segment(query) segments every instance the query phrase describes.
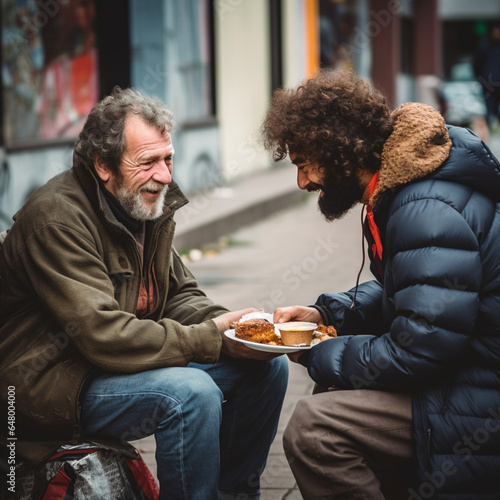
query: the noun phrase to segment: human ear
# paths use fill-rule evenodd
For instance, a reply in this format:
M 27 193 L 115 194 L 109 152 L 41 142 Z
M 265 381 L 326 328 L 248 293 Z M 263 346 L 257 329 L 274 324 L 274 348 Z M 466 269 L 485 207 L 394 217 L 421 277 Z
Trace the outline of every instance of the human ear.
M 100 156 L 95 156 L 94 159 L 93 163 L 95 170 L 101 181 L 105 183 L 109 180 L 110 176 L 110 172 L 108 167 L 104 161 Z

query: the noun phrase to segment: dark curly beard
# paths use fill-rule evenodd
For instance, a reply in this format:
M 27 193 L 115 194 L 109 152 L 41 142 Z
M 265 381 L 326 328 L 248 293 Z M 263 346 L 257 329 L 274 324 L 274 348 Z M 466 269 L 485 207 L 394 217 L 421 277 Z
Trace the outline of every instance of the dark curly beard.
M 361 186 L 358 178 L 354 175 L 339 179 L 330 174 L 326 171 L 321 188 L 323 192 L 323 196 L 318 199 L 318 205 L 321 212 L 327 221 L 337 220 L 341 218 L 354 206 L 362 200 L 364 194 L 365 188 Z

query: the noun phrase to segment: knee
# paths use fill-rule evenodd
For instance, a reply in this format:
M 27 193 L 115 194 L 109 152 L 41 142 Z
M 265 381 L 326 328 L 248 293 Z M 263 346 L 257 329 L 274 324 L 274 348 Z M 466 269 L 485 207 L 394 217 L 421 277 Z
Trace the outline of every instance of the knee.
M 185 367 L 172 369 L 159 370 L 157 382 L 158 396 L 158 406 L 164 414 L 168 414 L 172 412 L 180 412 L 185 415 L 189 413 L 192 414 L 196 413 L 201 418 L 207 417 L 211 414 L 220 414 L 223 399 L 223 395 L 221 391 L 210 376 L 203 371 L 198 369 Z
M 275 358 L 270 361 L 270 372 L 273 376 L 278 378 L 288 380 L 289 367 L 287 359 L 285 356 L 280 356 Z
M 286 391 L 288 383 L 289 369 L 287 358 L 284 356 L 280 356 L 268 362 L 269 366 L 269 370 L 266 379 L 267 385 L 274 388 L 276 392 L 284 394 Z
M 185 367 L 181 369 L 183 371 L 182 376 L 182 388 L 192 397 L 218 400 L 222 403 L 222 393 L 211 376 L 204 371 L 196 368 Z

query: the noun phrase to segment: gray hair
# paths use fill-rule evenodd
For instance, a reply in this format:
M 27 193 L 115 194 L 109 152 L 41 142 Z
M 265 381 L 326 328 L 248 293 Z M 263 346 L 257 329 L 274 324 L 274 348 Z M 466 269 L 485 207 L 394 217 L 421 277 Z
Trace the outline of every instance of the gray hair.
M 125 119 L 132 114 L 138 115 L 147 123 L 157 128 L 161 134 L 169 133 L 174 126 L 173 114 L 159 98 L 149 96 L 136 89 L 122 89 L 116 86 L 110 95 L 106 97 L 93 107 L 77 140 L 74 151 L 74 165 L 82 162 L 88 165 L 92 164 L 95 157 L 99 156 L 105 163 L 111 171 L 117 172 L 126 146 L 124 135 Z

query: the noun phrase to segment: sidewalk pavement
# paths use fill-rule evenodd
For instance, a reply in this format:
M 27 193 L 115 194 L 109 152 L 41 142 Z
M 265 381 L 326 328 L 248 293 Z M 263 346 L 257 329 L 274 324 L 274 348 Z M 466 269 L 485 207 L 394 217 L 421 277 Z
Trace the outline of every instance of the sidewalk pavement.
M 174 243 L 178 251 L 202 247 L 215 242 L 220 238 L 240 228 L 252 223 L 288 206 L 296 204 L 304 194 L 297 188 L 296 179 L 296 167 L 290 164 L 266 170 L 261 170 L 236 181 L 220 187 L 211 188 L 204 192 L 191 196 L 188 205 L 179 210 L 176 215 L 176 227 Z

